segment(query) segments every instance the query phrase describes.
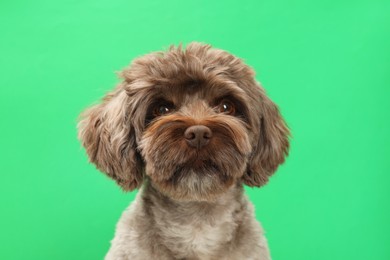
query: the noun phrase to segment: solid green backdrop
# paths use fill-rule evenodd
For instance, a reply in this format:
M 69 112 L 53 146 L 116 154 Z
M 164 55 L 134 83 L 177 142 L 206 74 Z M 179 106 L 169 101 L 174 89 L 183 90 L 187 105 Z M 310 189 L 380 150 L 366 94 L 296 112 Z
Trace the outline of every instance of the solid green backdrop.
M 99 99 L 118 82 L 115 72 L 127 66 L 135 57 L 176 44 L 200 41 L 228 51 L 242 58 L 257 71 L 257 78 L 280 108 L 293 133 L 289 158 L 264 188 L 246 190 L 256 207 L 256 214 L 266 230 L 273 259 L 301 260 L 390 259 L 390 162 L 390 122 L 390 0 L 276 1 L 271 0 L 245 1 L 155 1 L 103 0 L 44 1 L 2 0 L 0 4 L 0 105 L 1 121 L 0 150 L 1 172 L 0 259 L 40 259 L 72 260 L 103 259 L 120 215 L 137 193 L 124 193 L 110 180 L 88 163 L 87 158 L 76 137 L 76 119 L 83 109 Z

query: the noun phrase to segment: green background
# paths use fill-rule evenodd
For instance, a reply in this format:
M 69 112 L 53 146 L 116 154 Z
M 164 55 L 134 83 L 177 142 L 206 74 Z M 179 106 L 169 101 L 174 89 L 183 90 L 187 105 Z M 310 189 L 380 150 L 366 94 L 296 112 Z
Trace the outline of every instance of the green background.
M 87 158 L 76 137 L 76 118 L 81 111 L 101 97 L 119 81 L 114 72 L 121 70 L 135 57 L 182 42 L 201 41 L 226 50 L 242 58 L 257 71 L 257 78 L 280 108 L 293 133 L 289 158 L 265 188 L 246 190 L 256 207 L 256 214 L 266 230 L 273 258 L 277 260 L 365 259 L 390 259 L 390 162 L 390 122 L 390 1 L 371 0 L 337 1 L 260 1 L 135 1 L 123 0 L 21 1 L 1 0 L 0 5 L 0 180 L 0 259 L 102 259 L 108 249 L 117 220 L 137 192 L 123 193 L 116 185 L 87 162 Z

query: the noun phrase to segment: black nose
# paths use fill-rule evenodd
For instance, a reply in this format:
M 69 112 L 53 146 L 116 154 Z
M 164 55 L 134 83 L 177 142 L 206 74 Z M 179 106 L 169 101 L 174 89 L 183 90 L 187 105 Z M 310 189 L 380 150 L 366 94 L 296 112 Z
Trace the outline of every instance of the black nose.
M 187 143 L 191 146 L 199 149 L 207 144 L 212 136 L 212 134 L 211 130 L 207 127 L 202 125 L 195 125 L 186 129 L 184 136 L 186 139 Z

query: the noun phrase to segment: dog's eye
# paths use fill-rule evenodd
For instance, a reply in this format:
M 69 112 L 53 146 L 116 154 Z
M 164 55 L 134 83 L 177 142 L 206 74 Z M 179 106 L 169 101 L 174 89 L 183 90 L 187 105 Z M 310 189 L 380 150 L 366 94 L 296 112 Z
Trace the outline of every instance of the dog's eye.
M 234 115 L 236 111 L 234 104 L 228 100 L 222 100 L 218 107 L 218 111 L 221 113 L 225 113 L 230 115 Z
M 159 104 L 161 105 L 157 105 L 153 110 L 153 116 L 155 117 L 164 115 L 169 113 L 172 112 L 173 108 L 171 105 L 165 104 Z

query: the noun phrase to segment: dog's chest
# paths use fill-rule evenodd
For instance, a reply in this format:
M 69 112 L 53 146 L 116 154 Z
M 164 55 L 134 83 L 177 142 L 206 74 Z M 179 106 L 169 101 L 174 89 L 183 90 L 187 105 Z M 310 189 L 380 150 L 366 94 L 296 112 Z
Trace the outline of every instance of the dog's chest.
M 210 256 L 215 254 L 219 250 L 221 245 L 225 244 L 232 239 L 233 231 L 234 227 L 232 219 L 226 216 L 222 216 L 222 218 L 217 221 L 205 221 L 201 219 L 195 219 L 186 223 L 181 223 L 170 220 L 166 220 L 164 225 L 161 226 L 161 237 L 164 243 L 169 249 L 178 258 L 193 256 Z

